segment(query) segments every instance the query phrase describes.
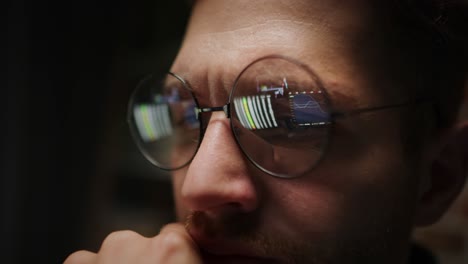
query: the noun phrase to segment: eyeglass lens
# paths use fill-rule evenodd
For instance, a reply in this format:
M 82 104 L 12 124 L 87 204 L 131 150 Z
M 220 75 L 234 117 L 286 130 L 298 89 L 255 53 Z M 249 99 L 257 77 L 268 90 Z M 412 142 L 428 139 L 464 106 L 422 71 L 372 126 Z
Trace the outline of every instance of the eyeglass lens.
M 248 66 L 238 77 L 231 94 L 231 123 L 235 137 L 243 151 L 253 163 L 266 172 L 279 177 L 292 177 L 300 175 L 313 168 L 320 159 L 326 147 L 331 122 L 327 95 L 316 75 L 304 66 L 290 60 L 280 57 L 269 57 L 257 61 Z
M 193 158 L 198 147 L 198 143 L 200 138 L 200 123 L 195 112 L 197 104 L 191 91 L 182 80 L 171 74 L 167 74 L 165 78 L 160 79 L 152 76 L 142 81 L 133 96 L 129 110 L 130 124 L 134 137 L 145 156 L 155 165 L 163 169 L 171 170 L 183 167 Z

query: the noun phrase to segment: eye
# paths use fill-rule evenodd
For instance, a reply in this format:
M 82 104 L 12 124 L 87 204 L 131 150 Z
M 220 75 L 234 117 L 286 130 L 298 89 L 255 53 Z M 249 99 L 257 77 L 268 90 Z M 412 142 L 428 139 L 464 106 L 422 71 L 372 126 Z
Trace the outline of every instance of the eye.
M 269 57 L 257 61 L 248 66 L 237 79 L 231 95 L 231 122 L 239 127 L 233 130 L 237 140 L 245 154 L 257 165 L 273 174 L 275 170 L 289 175 L 302 172 L 316 163 L 319 159 L 328 142 L 328 138 L 331 122 L 330 109 L 326 93 L 321 84 L 313 73 L 301 65 L 280 57 Z

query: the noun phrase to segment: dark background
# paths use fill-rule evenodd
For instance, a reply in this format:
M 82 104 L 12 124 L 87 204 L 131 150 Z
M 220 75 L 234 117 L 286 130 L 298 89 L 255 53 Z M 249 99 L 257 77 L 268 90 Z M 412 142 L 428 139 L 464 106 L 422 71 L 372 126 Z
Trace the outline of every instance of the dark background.
M 3 61 L 7 61 L 6 80 L 1 89 L 0 150 L 1 234 L 1 263 L 60 263 L 72 252 L 79 249 L 97 250 L 101 241 L 109 231 L 130 228 L 148 236 L 156 233 L 160 225 L 170 220 L 173 214 L 171 207 L 170 187 L 140 155 L 131 140 L 125 118 L 128 99 L 138 80 L 147 74 L 167 70 L 179 47 L 190 6 L 186 1 L 123 0 L 105 1 L 77 0 L 67 1 L 40 1 L 10 0 L 5 3 L 7 14 L 7 29 L 2 38 L 7 47 Z
M 1 87 L 0 132 L 0 263 L 61 263 L 71 252 L 81 249 L 96 251 L 108 233 L 116 230 L 131 229 L 148 236 L 156 234 L 161 226 L 173 218 L 171 191 L 168 181 L 142 157 L 133 143 L 125 120 L 128 99 L 139 80 L 149 73 L 162 73 L 168 69 L 179 47 L 189 12 L 189 0 L 163 1 L 150 0 L 110 1 L 73 0 L 69 1 L 47 0 L 40 1 L 8 0 L 3 1 L 7 15 L 6 32 L 2 36 L 3 59 L 6 63 L 5 82 Z M 468 236 L 465 231 L 468 224 L 468 189 L 443 222 L 423 234 L 420 238 L 436 251 L 447 253 L 443 263 L 468 263 Z M 468 97 L 461 118 L 468 120 Z

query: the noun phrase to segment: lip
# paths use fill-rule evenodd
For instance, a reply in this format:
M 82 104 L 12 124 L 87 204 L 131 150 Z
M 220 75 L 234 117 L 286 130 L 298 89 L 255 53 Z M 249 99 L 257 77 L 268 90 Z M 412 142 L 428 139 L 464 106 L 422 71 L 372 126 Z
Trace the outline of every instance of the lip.
M 188 232 L 200 249 L 204 264 L 224 263 L 228 264 L 233 263 L 260 264 L 273 263 L 279 263 L 279 261 L 271 258 L 271 256 L 264 256 L 246 243 L 237 240 L 233 241 L 225 239 L 215 238 L 210 238 L 200 233 L 194 231 Z
M 259 256 L 259 252 L 255 252 L 253 248 L 248 246 L 247 243 L 243 243 L 238 240 L 229 240 L 224 237 L 216 237 L 208 236 L 204 233 L 196 230 L 188 230 L 188 232 L 197 245 L 206 253 L 217 256 L 224 255 L 234 255 L 245 256 L 250 257 Z

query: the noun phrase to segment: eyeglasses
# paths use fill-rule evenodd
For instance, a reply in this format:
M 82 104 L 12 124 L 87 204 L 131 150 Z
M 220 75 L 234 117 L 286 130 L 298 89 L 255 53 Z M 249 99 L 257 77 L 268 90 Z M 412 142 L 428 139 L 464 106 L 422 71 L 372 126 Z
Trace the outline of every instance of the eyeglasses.
M 330 141 L 331 130 L 336 119 L 368 112 L 400 107 L 426 101 L 421 99 L 375 107 L 361 108 L 346 112 L 336 112 L 332 110 L 329 95 L 317 75 L 305 65 L 290 58 L 275 55 L 261 58 L 256 60 L 243 69 L 236 79 L 226 105 L 215 107 L 200 107 L 193 91 L 188 82 L 176 74 L 169 72 L 164 80 L 159 80 L 151 75 L 140 83 L 131 98 L 128 111 L 128 120 L 133 137 L 144 156 L 156 166 L 164 170 L 176 170 L 188 165 L 196 154 L 210 120 L 204 116 L 216 111 L 223 111 L 229 120 L 232 133 L 239 147 L 251 163 L 264 172 L 276 177 L 287 178 L 298 177 L 315 168 L 325 154 Z

